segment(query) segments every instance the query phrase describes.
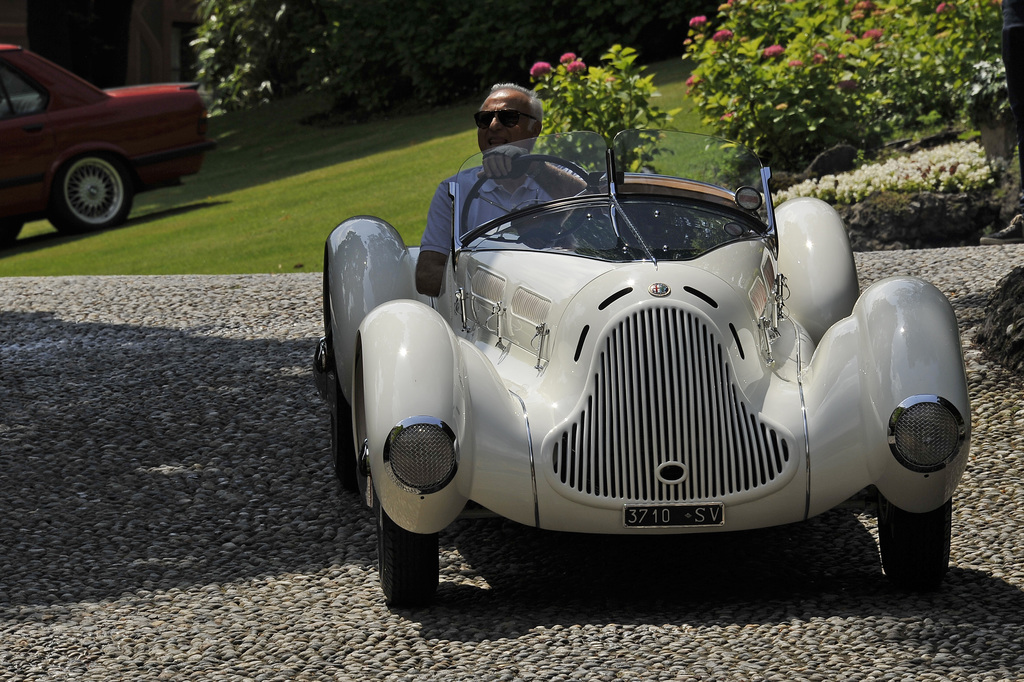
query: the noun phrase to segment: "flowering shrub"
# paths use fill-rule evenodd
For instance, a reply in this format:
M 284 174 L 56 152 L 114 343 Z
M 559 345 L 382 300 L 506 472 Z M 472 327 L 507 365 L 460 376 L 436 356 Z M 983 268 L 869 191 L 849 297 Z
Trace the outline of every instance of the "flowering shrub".
M 601 66 L 589 66 L 572 52 L 562 54 L 557 67 L 542 61 L 536 62 L 530 70 L 530 76 L 536 90 L 544 102 L 545 109 L 542 133 L 549 133 L 587 130 L 600 133 L 609 143 L 617 132 L 630 128 L 665 128 L 677 110 L 664 111 L 649 103 L 650 98 L 660 96 L 653 84 L 653 76 L 643 76 L 644 67 L 635 64 L 637 53 L 633 48 L 614 45 L 602 57 Z
M 690 20 L 684 58 L 694 62 L 688 90 L 707 125 L 719 134 L 749 146 L 778 167 L 795 169 L 838 141 L 870 146 L 895 130 L 912 129 L 922 122 L 958 118 L 962 105 L 955 95 L 969 81 L 975 63 L 989 60 L 999 53 L 1000 11 L 999 0 L 967 0 L 941 3 L 925 0 L 725 0 L 714 22 L 701 15 Z
M 951 144 L 920 151 L 910 156 L 895 158 L 882 163 L 864 166 L 852 172 L 839 175 L 826 175 L 816 180 L 809 180 L 778 193 L 775 198 L 778 203 L 797 197 L 814 197 L 836 204 L 852 204 L 863 200 L 874 193 L 885 191 L 913 192 L 926 191 L 956 193 L 989 187 L 995 182 L 991 168 L 980 145 L 972 142 Z

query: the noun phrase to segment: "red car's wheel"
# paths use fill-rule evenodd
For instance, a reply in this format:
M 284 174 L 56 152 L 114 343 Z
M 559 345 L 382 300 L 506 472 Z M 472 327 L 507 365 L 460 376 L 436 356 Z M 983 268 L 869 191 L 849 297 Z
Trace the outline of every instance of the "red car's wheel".
M 126 219 L 131 209 L 134 193 L 131 177 L 122 162 L 112 157 L 84 156 L 76 159 L 63 167 L 57 175 L 51 197 L 50 220 L 59 231 L 73 233 L 102 229 L 120 224 Z

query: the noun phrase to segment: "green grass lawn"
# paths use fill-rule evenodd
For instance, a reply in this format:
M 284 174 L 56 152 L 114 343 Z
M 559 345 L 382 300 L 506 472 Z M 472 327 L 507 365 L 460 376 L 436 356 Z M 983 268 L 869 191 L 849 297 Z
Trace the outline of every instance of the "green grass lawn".
M 456 171 L 463 161 L 478 150 L 471 116 L 479 103 L 474 101 L 425 113 L 354 125 L 320 127 L 302 124 L 302 120 L 325 109 L 325 101 L 312 97 L 296 97 L 256 109 L 213 118 L 209 128 L 219 147 L 207 156 L 202 171 L 177 186 L 137 195 L 129 222 L 117 228 L 79 236 L 61 236 L 45 220 L 27 224 L 15 246 L 0 252 L 0 276 L 271 273 L 322 270 L 323 242 L 335 224 L 356 214 L 376 215 L 392 223 L 410 245 L 419 243 L 429 202 L 439 181 Z M 672 123 L 676 129 L 697 130 L 700 123 L 685 95 L 686 65 L 678 58 L 650 66 L 663 96 L 653 103 L 664 109 L 683 108 Z

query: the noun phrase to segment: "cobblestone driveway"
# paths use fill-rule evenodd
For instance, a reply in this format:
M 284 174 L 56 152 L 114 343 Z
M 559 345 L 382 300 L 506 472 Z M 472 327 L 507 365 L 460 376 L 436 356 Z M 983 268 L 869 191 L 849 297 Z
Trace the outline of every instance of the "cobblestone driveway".
M 871 516 L 836 510 L 802 525 L 718 537 L 634 539 L 556 535 L 495 520 L 457 523 L 442 535 L 442 579 L 437 605 L 428 610 L 388 610 L 377 589 L 373 521 L 354 495 L 341 493 L 330 472 L 326 414 L 315 393 L 310 370 L 313 345 L 320 332 L 319 275 L 0 279 L 0 680 L 152 680 L 1007 680 L 1024 678 L 1024 446 L 1024 384 L 976 351 L 972 337 L 995 281 L 1024 258 L 1024 246 L 857 254 L 863 284 L 889 274 L 917 274 L 934 282 L 951 297 L 961 320 L 973 400 L 974 446 L 964 483 L 955 497 L 952 568 L 941 592 L 910 596 L 890 589 L 880 575 Z

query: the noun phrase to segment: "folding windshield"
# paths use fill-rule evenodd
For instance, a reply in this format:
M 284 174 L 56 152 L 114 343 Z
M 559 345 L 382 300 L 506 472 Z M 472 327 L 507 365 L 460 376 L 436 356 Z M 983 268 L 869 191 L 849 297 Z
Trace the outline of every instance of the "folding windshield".
M 450 186 L 455 205 L 456 248 L 560 252 L 611 261 L 691 259 L 731 241 L 761 237 L 769 232 L 767 211 L 761 210 L 766 177 L 759 161 L 749 150 L 724 140 L 696 134 L 659 131 L 623 131 L 614 140 L 611 174 L 604 139 L 595 133 L 573 133 L 539 138 L 470 157 Z
M 471 237 L 481 225 L 539 205 L 569 197 L 607 192 L 607 184 L 601 181 L 606 175 L 606 145 L 602 136 L 589 131 L 544 136 L 504 145 L 470 157 L 450 184 L 453 196 L 456 244 L 461 245 L 467 236 Z
M 624 130 L 612 140 L 618 171 L 685 179 L 733 192 L 744 186 L 760 189 L 762 185 L 761 164 L 755 154 L 741 145 L 719 138 L 699 134 L 671 131 Z

